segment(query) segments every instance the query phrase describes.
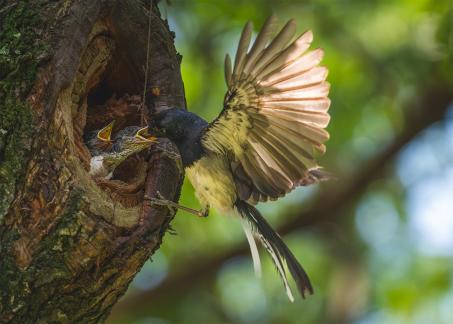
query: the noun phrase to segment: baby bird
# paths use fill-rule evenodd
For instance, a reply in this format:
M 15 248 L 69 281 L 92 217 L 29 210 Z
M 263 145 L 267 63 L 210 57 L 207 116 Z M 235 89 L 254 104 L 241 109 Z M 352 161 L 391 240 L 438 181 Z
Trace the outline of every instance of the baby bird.
M 115 121 L 113 121 L 101 129 L 92 131 L 84 136 L 85 143 L 91 154 L 91 156 L 97 156 L 103 153 L 110 151 L 114 143 L 111 140 L 111 136 L 113 128 Z
M 156 142 L 156 138 L 148 134 L 147 127 L 142 128 L 137 126 L 129 126 L 118 132 L 115 137 L 110 150 L 100 151 L 98 155 L 94 155 L 91 159 L 90 164 L 90 175 L 96 178 L 103 178 L 107 180 L 111 178 L 114 170 L 130 156 L 143 150 L 150 147 L 154 143 Z

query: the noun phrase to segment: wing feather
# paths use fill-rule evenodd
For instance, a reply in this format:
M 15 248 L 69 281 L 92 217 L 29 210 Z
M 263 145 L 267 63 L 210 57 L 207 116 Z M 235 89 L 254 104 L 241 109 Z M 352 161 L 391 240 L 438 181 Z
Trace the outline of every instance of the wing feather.
M 300 175 L 301 168 L 298 168 L 298 164 L 291 161 L 292 153 L 288 152 L 290 154 L 285 154 L 285 148 L 277 145 L 271 140 L 270 136 L 266 136 L 261 138 L 260 136 L 261 144 L 266 151 L 274 157 L 275 162 L 278 166 L 280 173 L 284 174 L 284 175 L 288 181 L 288 187 L 291 188 L 293 187 L 293 179 L 297 179 Z M 252 132 L 251 136 L 255 138 L 259 137 L 256 132 Z
M 262 137 L 268 137 L 283 147 L 286 147 L 291 151 L 287 153 L 297 157 L 299 166 L 300 168 L 300 159 L 304 158 L 307 159 L 313 159 L 312 154 L 313 148 L 311 144 L 306 141 L 302 140 L 299 135 L 280 127 L 277 125 L 268 126 L 267 129 L 261 122 L 256 122 L 254 127 L 263 129 L 262 134 L 266 135 Z
M 261 139 L 256 138 L 252 132 L 251 137 L 253 141 L 252 146 L 257 154 L 256 156 L 260 158 L 263 163 L 264 163 L 263 170 L 270 169 L 275 172 L 263 172 L 271 175 L 271 181 L 280 188 L 285 188 L 292 185 L 291 179 L 286 176 L 286 172 L 281 167 L 281 165 L 263 144 Z
M 232 86 L 233 85 L 232 78 L 232 65 L 230 56 L 227 54 L 225 57 L 225 69 L 224 67 L 225 80 L 228 87 Z
M 225 60 L 225 78 L 228 88 L 222 113 L 206 130 L 202 138 L 204 148 L 218 154 L 225 154 L 230 160 L 240 199 L 253 203 L 281 197 L 298 186 L 311 184 L 325 179 L 326 175 L 317 164 L 314 157 L 315 153 L 325 153 L 325 143 L 330 137 L 325 129 L 330 121 L 328 111 L 330 104 L 328 96 L 330 85 L 326 80 L 328 72 L 327 67 L 319 66 L 324 54 L 322 49 L 309 50 L 314 35 L 309 30 L 293 40 L 296 28 L 294 20 L 290 20 L 272 40 L 272 36 L 275 32 L 276 18 L 272 16 L 267 19 L 254 43 L 250 46 L 252 27 L 251 23 L 246 24 L 239 42 L 233 68 L 228 55 Z
M 265 146 L 269 152 L 273 153 L 275 157 L 279 162 L 282 166 L 290 179 L 297 179 L 302 176 L 303 170 L 300 166 L 300 160 L 285 146 L 272 134 L 268 134 L 268 136 L 262 138 L 263 146 Z M 258 125 L 257 127 L 259 130 L 260 128 Z M 292 189 L 293 185 L 292 187 L 288 189 Z
M 248 22 L 244 28 L 239 42 L 236 54 L 234 67 L 233 74 L 233 79 L 236 80 L 241 76 L 243 65 L 244 67 L 244 62 L 246 58 L 248 48 L 250 43 L 252 30 L 252 26 L 251 22 Z
M 325 127 L 329 124 L 330 117 L 328 114 L 322 113 L 301 111 L 293 110 L 294 111 L 289 110 L 285 110 L 262 108 L 259 113 L 269 118 L 275 117 L 277 118 L 286 120 L 291 121 L 298 124 L 305 124 L 321 128 Z
M 249 54 L 247 56 L 247 62 L 244 67 L 243 73 L 248 74 L 258 58 L 262 53 L 263 50 L 268 43 L 274 32 L 275 32 L 277 19 L 274 15 L 271 15 L 266 21 L 263 26 L 256 39 L 251 49 Z
M 258 192 L 267 196 L 274 197 L 278 197 L 278 191 L 272 187 L 269 183 L 269 179 L 265 176 L 263 177 L 262 173 L 258 171 L 256 167 L 258 163 L 255 159 L 254 154 L 246 154 L 241 161 L 242 166 L 244 167 L 244 171 L 253 179 L 253 183 L 255 187 L 260 191 Z M 258 198 L 258 201 L 261 201 L 261 198 Z
M 284 101 L 286 100 L 268 102 L 263 104 L 261 108 L 274 109 L 299 110 L 317 112 L 323 112 L 327 113 L 327 111 L 330 105 L 330 100 L 327 98 L 320 98 L 316 99 L 312 99 L 301 101 Z
M 281 91 L 275 88 L 271 88 L 263 89 L 264 96 L 263 98 L 263 102 L 268 102 L 284 100 L 291 101 L 299 101 L 307 99 L 311 99 L 322 98 L 328 95 L 330 84 L 326 81 L 322 82 L 290 91 Z
M 284 191 L 279 188 L 285 187 L 286 180 L 278 171 L 273 168 L 276 165 L 268 165 L 269 161 L 270 160 L 266 161 L 266 154 L 260 145 L 256 144 L 254 147 L 254 154 L 251 155 L 252 159 L 250 159 L 253 166 L 258 171 L 265 183 L 267 188 L 272 188 L 269 190 L 273 190 L 274 194 L 278 196 L 284 194 Z M 271 169 L 275 172 L 264 172 L 268 169 Z
M 313 39 L 313 35 L 311 31 L 308 31 L 303 34 L 297 39 L 289 46 L 283 51 L 257 74 L 257 79 L 260 79 L 264 76 L 268 74 L 277 70 L 280 70 L 284 67 L 289 65 L 300 57 L 309 47 Z
M 315 67 L 306 72 L 298 75 L 297 76 L 280 81 L 273 84 L 272 89 L 275 91 L 292 91 L 311 85 L 319 83 L 325 80 L 327 76 L 328 72 L 327 68 L 323 67 Z
M 252 76 L 257 75 L 257 73 L 278 55 L 282 50 L 282 48 L 285 48 L 291 40 L 294 35 L 296 28 L 295 20 L 291 19 L 282 29 L 280 32 L 263 52 L 261 56 L 256 63 L 250 73 Z
M 264 87 L 269 87 L 278 82 L 297 76 L 306 71 L 307 71 L 316 66 L 320 63 L 324 55 L 324 51 L 321 49 L 317 49 L 307 53 L 294 62 L 284 67 L 279 71 L 271 73 L 262 78 L 260 85 Z
M 328 132 L 321 128 L 313 127 L 305 123 L 301 123 L 294 120 L 289 120 L 278 118 L 274 113 L 272 116 L 272 123 L 277 126 L 283 130 L 287 133 L 293 133 L 298 134 L 301 140 L 305 139 L 306 140 L 311 142 L 315 145 L 320 145 L 329 139 L 329 135 Z M 260 112 L 259 114 L 253 113 L 253 118 L 258 120 L 270 120 L 267 118 Z

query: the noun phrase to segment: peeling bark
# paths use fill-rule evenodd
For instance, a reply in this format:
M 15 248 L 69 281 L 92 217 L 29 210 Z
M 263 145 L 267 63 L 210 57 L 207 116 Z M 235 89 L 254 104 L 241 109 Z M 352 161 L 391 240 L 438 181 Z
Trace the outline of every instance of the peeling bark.
M 105 108 L 108 101 L 126 102 L 123 98 L 141 95 L 143 90 L 148 22 L 147 12 L 139 0 L 104 1 L 100 0 L 35 1 L 0 1 L 0 286 L 0 322 L 22 323 L 37 322 L 102 322 L 143 264 L 158 248 L 173 216 L 169 210 L 145 205 L 141 198 L 144 193 L 153 197 L 157 191 L 170 199 L 178 199 L 182 178 L 180 164 L 157 147 L 147 154 L 140 171 L 146 175 L 138 204 L 124 205 L 109 192 L 100 188 L 87 173 L 87 151 L 82 139 L 84 131 L 100 126 L 106 119 L 119 118 L 124 119 L 123 125 L 137 122 L 137 109 L 127 105 L 109 110 Z M 180 59 L 174 48 L 173 35 L 154 6 L 151 18 L 151 38 L 148 107 L 155 110 L 185 106 L 183 86 L 179 69 Z M 175 149 L 171 143 L 162 141 L 167 151 Z

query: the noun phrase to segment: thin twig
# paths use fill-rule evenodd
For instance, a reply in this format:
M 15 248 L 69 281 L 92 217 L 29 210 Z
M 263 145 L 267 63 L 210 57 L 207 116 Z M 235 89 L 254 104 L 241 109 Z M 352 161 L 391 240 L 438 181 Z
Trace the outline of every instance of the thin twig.
M 151 26 L 152 12 L 153 0 L 150 0 L 149 15 L 148 26 L 147 47 L 146 62 L 145 77 L 141 109 L 141 126 L 143 126 L 148 123 L 147 122 L 147 118 L 145 113 L 146 101 L 146 96 L 148 79 L 149 67 L 149 62 L 150 42 Z

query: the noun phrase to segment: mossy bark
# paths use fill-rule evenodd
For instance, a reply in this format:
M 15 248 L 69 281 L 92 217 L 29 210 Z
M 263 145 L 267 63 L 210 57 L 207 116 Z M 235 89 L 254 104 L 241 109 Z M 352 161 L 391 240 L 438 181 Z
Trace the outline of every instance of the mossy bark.
M 0 1 L 0 160 L 0 322 L 24 323 L 73 322 L 98 322 L 105 319 L 113 305 L 125 291 L 136 273 L 158 247 L 173 215 L 166 208 L 155 208 L 141 203 L 133 208 L 120 207 L 94 183 L 84 168 L 77 147 L 78 136 L 86 123 L 87 94 L 102 76 L 112 79 L 111 91 L 133 94 L 141 94 L 144 81 L 148 20 L 147 11 L 139 0 L 104 1 L 100 0 L 33 1 Z M 154 6 L 151 16 L 151 46 L 148 85 L 156 95 L 149 97 L 148 108 L 158 110 L 176 106 L 184 109 L 184 93 L 179 68 L 180 59 L 174 48 L 173 35 Z M 158 192 L 171 199 L 178 199 L 182 176 L 178 162 L 156 148 L 147 160 L 148 170 L 144 191 L 151 196 Z M 167 151 L 173 149 L 171 143 L 167 143 Z

